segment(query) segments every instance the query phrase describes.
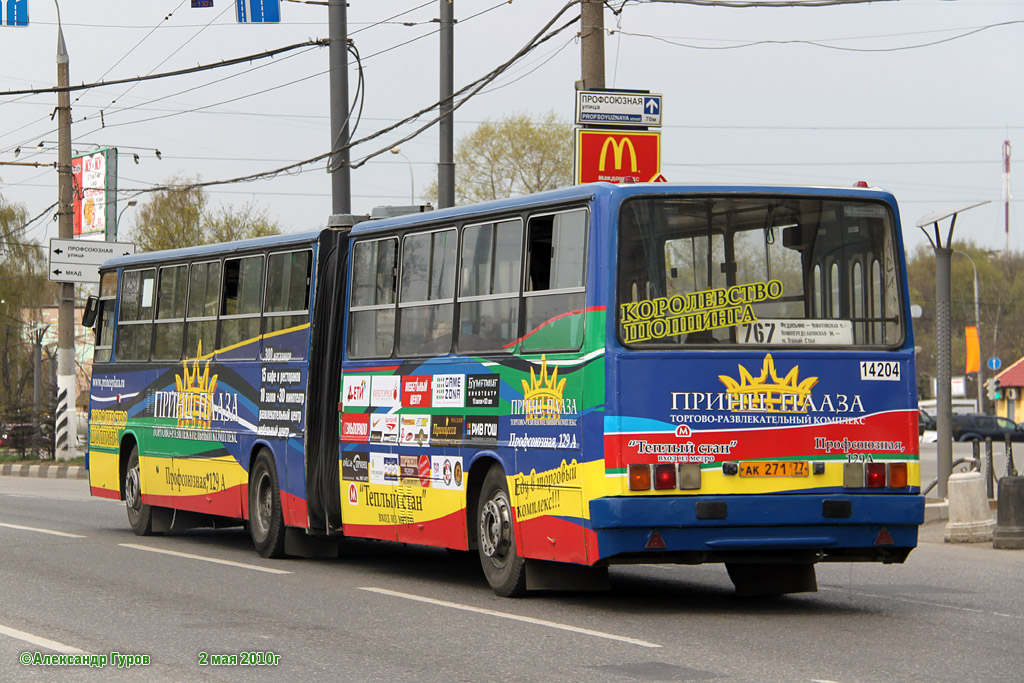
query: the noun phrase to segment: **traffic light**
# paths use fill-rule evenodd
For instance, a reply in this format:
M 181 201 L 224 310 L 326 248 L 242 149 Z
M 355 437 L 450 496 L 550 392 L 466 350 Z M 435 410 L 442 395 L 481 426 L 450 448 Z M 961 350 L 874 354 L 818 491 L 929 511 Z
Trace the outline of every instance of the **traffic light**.
M 997 378 L 993 378 L 994 386 L 994 400 L 1001 400 L 1003 397 L 1003 389 L 1001 385 L 1001 381 Z
M 996 400 L 996 381 L 993 377 L 985 381 L 986 393 L 987 398 L 991 401 Z

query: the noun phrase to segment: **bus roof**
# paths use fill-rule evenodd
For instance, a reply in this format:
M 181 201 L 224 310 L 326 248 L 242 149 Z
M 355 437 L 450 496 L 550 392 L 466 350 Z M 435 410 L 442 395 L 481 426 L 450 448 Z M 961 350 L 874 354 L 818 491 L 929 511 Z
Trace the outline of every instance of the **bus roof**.
M 313 243 L 324 230 L 320 230 L 281 234 L 222 243 L 142 253 L 110 259 L 103 264 L 104 268 L 153 263 L 186 259 L 192 260 L 244 251 L 252 248 L 283 247 Z
M 592 198 L 616 198 L 620 201 L 628 196 L 666 193 L 687 194 L 767 194 L 831 196 L 881 200 L 896 203 L 891 194 L 877 188 L 812 186 L 643 183 L 615 184 L 604 182 L 596 182 L 524 196 L 450 208 L 359 223 L 352 230 L 353 235 L 447 221 L 456 222 L 463 218 L 484 213 L 511 212 L 529 206 L 553 205 L 588 200 Z
M 555 205 L 600 198 L 620 201 L 630 196 L 670 193 L 683 194 L 765 194 L 831 196 L 881 200 L 895 204 L 895 200 L 889 192 L 875 188 L 810 186 L 644 183 L 616 185 L 605 181 L 553 190 L 536 194 L 383 219 L 362 221 L 352 228 L 352 235 L 370 234 L 378 231 L 447 221 L 454 222 L 484 213 L 513 212 L 527 206 Z M 217 256 L 253 249 L 283 247 L 316 242 L 325 229 L 296 233 L 290 233 L 230 242 L 139 254 L 111 259 L 102 265 L 106 268 Z

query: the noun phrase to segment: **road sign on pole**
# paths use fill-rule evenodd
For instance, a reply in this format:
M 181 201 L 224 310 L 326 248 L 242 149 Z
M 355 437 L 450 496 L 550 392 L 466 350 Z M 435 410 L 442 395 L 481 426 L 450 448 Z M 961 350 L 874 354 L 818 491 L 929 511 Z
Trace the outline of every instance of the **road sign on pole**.
M 116 242 L 54 238 L 50 240 L 49 255 L 48 279 L 53 282 L 86 283 L 99 283 L 99 266 L 110 258 L 135 254 L 135 244 L 130 242 Z
M 994 371 L 1000 369 L 1002 364 L 1000 358 L 996 357 L 990 357 L 987 362 L 988 368 Z
M 280 23 L 280 0 L 236 0 L 236 15 L 238 23 Z
M 576 102 L 576 125 L 605 125 L 657 127 L 662 126 L 662 94 L 615 91 L 577 91 Z
M 2 24 L 8 26 L 27 27 L 29 22 L 28 7 L 28 0 L 0 0 L 0 13 L 7 13 L 3 17 Z
M 657 180 L 660 175 L 660 134 L 656 132 L 644 132 L 613 130 L 596 130 L 577 129 L 576 146 L 576 184 L 605 181 L 616 183 L 627 182 L 649 182 Z

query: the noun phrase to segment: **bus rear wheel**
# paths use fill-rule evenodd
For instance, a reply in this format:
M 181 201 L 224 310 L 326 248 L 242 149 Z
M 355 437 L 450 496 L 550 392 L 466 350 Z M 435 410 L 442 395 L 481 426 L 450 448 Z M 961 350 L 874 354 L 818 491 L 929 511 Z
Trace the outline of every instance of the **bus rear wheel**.
M 249 476 L 249 528 L 254 545 L 261 556 L 267 558 L 284 557 L 285 531 L 276 470 L 272 456 L 265 450 L 259 453 L 254 462 Z
M 134 445 L 128 460 L 123 483 L 124 498 L 126 505 L 127 516 L 131 528 L 136 535 L 143 536 L 152 535 L 152 510 L 150 506 L 142 502 L 140 468 L 139 461 L 138 446 Z
M 525 559 L 519 556 L 516 549 L 513 515 L 504 470 L 498 465 L 493 465 L 484 480 L 477 508 L 478 538 L 478 550 L 483 571 L 492 589 L 498 596 L 514 597 L 526 594 Z

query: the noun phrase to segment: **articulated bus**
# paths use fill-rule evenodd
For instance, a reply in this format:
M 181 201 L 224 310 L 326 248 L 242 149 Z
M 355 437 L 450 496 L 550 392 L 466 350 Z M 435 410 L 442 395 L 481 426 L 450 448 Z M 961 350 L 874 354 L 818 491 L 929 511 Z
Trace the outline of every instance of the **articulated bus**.
M 261 556 L 336 554 L 339 537 L 386 540 L 476 552 L 492 590 L 505 597 L 545 588 L 593 588 L 607 585 L 609 565 L 628 563 L 722 564 L 741 595 L 816 591 L 816 562 L 903 562 L 915 545 L 925 509 L 920 487 L 914 352 L 898 209 L 892 195 L 876 189 L 597 183 L 525 197 L 295 234 L 118 258 L 103 265 L 99 295 L 88 307 L 97 338 L 91 393 L 89 464 L 92 494 L 125 501 L 130 526 L 139 535 L 203 525 L 246 525 Z

